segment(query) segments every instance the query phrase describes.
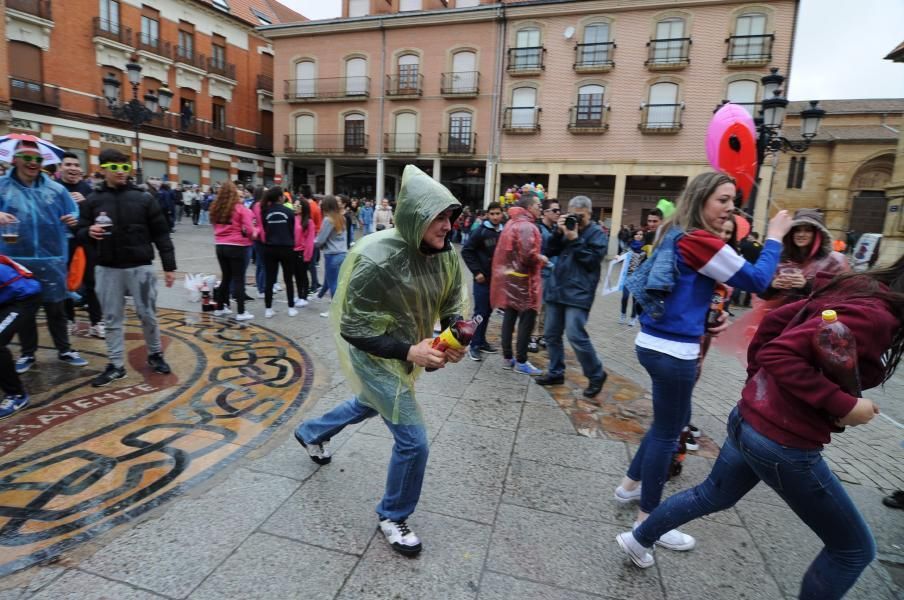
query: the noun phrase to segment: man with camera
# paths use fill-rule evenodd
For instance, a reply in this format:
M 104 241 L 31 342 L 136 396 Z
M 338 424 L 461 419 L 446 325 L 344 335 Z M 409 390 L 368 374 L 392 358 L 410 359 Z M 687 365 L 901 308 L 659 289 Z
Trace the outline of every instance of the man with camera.
M 591 399 L 601 391 L 607 375 L 586 331 L 586 324 L 601 274 L 601 263 L 606 253 L 607 239 L 599 225 L 591 221 L 592 202 L 587 196 L 576 196 L 568 203 L 568 213 L 559 218 L 556 231 L 546 245 L 547 257 L 557 257 L 552 271 L 544 288 L 546 311 L 544 334 L 549 354 L 549 367 L 546 374 L 536 379 L 537 384 L 549 386 L 564 383 L 565 362 L 562 335 L 564 330 L 581 366 L 584 376 L 590 380 L 582 395 Z

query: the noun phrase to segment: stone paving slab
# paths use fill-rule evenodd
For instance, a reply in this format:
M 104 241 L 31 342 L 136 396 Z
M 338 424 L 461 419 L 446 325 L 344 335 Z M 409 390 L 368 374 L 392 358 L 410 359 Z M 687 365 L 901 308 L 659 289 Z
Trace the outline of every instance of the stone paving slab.
M 555 587 L 538 582 L 530 581 L 488 571 L 484 576 L 481 585 L 481 590 L 477 600 L 508 600 L 514 598 L 521 600 L 598 600 L 606 597 L 593 594 L 589 594 Z
M 29 597 L 33 600 L 84 600 L 88 598 L 95 600 L 160 600 L 166 597 L 121 583 L 77 570 L 70 570 L 39 593 Z
M 616 475 L 624 475 L 627 457 L 625 445 L 620 442 L 596 439 L 544 431 L 523 431 L 519 431 L 514 453 L 516 457 L 530 459 L 557 465 Z

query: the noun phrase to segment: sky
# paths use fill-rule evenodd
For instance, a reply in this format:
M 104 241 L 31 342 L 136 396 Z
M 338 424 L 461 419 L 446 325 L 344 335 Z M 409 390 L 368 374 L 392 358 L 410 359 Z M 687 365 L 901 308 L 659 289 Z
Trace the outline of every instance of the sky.
M 790 100 L 872 98 L 904 98 L 904 65 L 882 59 L 904 39 L 904 0 L 802 0 L 792 60 L 792 76 L 788 86 Z M 341 0 L 279 0 L 310 19 L 336 18 L 341 15 Z

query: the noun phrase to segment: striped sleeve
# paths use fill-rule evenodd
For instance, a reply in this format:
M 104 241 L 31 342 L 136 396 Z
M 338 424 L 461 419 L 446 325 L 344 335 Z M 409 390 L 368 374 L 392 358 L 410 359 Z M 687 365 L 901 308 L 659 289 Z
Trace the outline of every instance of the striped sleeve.
M 702 230 L 696 230 L 682 237 L 678 243 L 678 250 L 682 259 L 688 266 L 701 274 L 714 280 L 747 291 L 759 293 L 766 289 L 774 274 L 779 259 L 781 244 L 774 240 L 768 240 L 755 265 L 749 263 L 716 235 Z

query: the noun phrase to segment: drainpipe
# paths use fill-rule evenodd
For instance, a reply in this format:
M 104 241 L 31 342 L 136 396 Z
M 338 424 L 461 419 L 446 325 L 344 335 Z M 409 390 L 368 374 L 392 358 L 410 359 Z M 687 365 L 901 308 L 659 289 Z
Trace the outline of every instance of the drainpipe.
M 386 54 L 386 32 L 383 19 L 380 21 L 381 41 L 380 100 L 378 134 L 376 142 L 377 146 L 376 173 L 376 190 L 375 205 L 378 205 L 385 196 L 385 169 L 383 153 L 384 126 L 385 112 L 385 96 L 386 74 L 385 70 L 386 64 L 385 60 Z

